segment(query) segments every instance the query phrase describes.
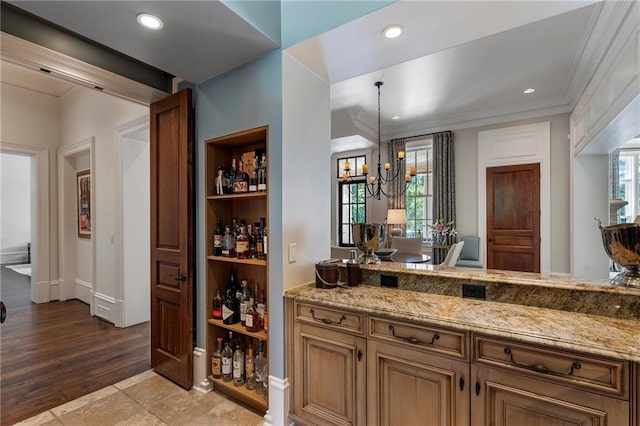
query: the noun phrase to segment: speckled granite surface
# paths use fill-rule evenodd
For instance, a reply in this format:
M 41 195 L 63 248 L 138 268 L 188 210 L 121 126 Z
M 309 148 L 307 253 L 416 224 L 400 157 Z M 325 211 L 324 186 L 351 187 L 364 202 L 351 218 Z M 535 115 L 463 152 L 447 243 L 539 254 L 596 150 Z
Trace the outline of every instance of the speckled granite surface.
M 380 265 L 363 266 L 363 283 L 370 285 L 380 286 L 380 275 L 398 276 L 398 288 L 428 293 L 462 297 L 462 283 L 483 284 L 486 289 L 486 300 L 604 316 L 615 318 L 640 320 L 640 289 L 614 286 L 605 281 L 588 281 L 565 274 L 537 274 L 512 271 L 444 267 L 421 264 L 402 264 L 385 262 Z
M 543 308 L 485 301 L 479 301 L 429 293 L 364 285 L 349 289 L 321 290 L 310 284 L 287 290 L 284 296 L 300 301 L 320 303 L 332 307 L 388 316 L 400 319 L 464 330 L 567 350 L 571 350 L 620 359 L 640 362 L 640 321 L 621 319 Z

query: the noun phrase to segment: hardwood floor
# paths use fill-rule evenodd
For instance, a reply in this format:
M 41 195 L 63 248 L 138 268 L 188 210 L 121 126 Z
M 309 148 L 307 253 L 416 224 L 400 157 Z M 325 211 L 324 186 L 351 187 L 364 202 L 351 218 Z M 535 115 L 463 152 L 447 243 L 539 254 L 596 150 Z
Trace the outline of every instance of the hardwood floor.
M 0 327 L 0 397 L 1 405 L 0 424 L 9 425 L 81 396 L 150 369 L 149 322 L 123 329 L 89 315 L 89 306 L 77 300 L 71 300 L 9 309 L 6 322 Z

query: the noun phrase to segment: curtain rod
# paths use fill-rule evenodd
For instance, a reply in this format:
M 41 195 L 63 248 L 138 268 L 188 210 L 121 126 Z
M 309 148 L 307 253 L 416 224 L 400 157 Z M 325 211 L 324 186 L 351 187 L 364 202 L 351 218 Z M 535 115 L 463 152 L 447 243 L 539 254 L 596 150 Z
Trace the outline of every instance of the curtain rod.
M 448 130 L 450 131 L 436 132 L 423 134 L 411 136 L 400 138 L 391 139 L 390 142 L 392 142 L 404 139 L 406 140 L 411 139 L 422 138 L 435 135 L 435 134 L 442 133 L 451 133 L 452 131 Z

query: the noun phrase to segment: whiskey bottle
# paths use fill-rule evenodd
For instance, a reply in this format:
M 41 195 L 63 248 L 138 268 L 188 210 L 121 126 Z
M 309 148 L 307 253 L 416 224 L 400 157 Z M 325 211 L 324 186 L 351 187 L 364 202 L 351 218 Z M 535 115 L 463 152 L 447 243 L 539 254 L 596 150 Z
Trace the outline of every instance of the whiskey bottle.
M 221 292 L 219 288 L 218 290 L 217 288 L 215 297 L 213 298 L 212 307 L 212 315 L 213 319 L 222 319 L 222 308 L 223 300 L 221 296 Z
M 213 243 L 213 256 L 222 256 L 222 240 L 224 236 L 224 232 L 223 230 L 221 218 L 217 218 L 217 222 L 213 238 L 214 238 Z
M 232 163 L 231 170 L 229 173 L 229 186 L 227 190 L 229 194 L 231 194 L 235 193 L 235 183 L 237 176 L 236 164 L 236 160 L 232 158 Z
M 260 340 L 258 346 L 258 352 L 255 358 L 254 364 L 256 387 L 256 392 L 259 394 L 264 394 L 264 387 L 263 382 L 268 381 L 268 378 L 266 377 L 267 371 L 267 360 L 264 353 L 264 345 L 262 340 Z
M 247 349 L 247 353 L 245 361 L 245 368 L 246 386 L 248 390 L 254 390 L 256 387 L 255 364 L 255 361 L 253 355 L 253 347 L 249 346 Z
M 255 228 L 250 224 L 247 225 L 248 248 L 248 258 L 254 259 L 257 257 L 256 252 L 257 252 L 256 245 L 256 241 Z
M 244 259 L 248 258 L 249 248 L 249 241 L 248 237 L 246 233 L 246 225 L 243 219 L 239 228 L 238 234 L 236 238 L 236 245 L 235 249 L 237 258 Z
M 254 225 L 255 240 L 256 250 L 256 258 L 260 259 L 264 259 L 264 250 L 262 230 L 259 223 L 256 222 Z
M 263 153 L 261 160 L 260 165 L 258 169 L 258 178 L 257 176 L 258 182 L 257 186 L 258 191 L 266 191 L 267 189 L 267 178 L 266 161 L 266 157 Z
M 238 168 L 235 179 L 234 184 L 234 193 L 244 193 L 248 192 L 249 179 L 247 173 L 243 169 L 243 163 L 240 159 L 238 162 Z
M 266 299 L 265 295 L 264 290 L 260 290 L 259 294 L 256 300 L 256 309 L 258 313 L 259 319 L 259 328 L 260 330 L 265 328 L 264 322 L 264 318 L 266 311 Z
M 258 164 L 257 157 L 254 157 L 253 169 L 252 169 L 250 174 L 249 177 L 249 184 L 248 191 L 251 192 L 256 192 L 258 189 L 258 176 L 257 169 L 259 168 Z
M 232 361 L 233 353 L 230 347 L 230 343 L 232 338 L 232 334 L 233 333 L 229 332 L 229 340 L 225 341 L 225 345 L 221 355 L 221 367 L 222 377 L 223 381 L 228 382 L 232 380 Z
M 238 299 L 239 299 L 241 320 L 241 326 L 245 326 L 246 317 L 245 316 L 249 300 L 251 296 L 251 292 L 248 288 L 248 281 L 244 278 L 241 282 L 241 287 L 239 287 L 236 294 Z
M 222 378 L 222 361 L 223 341 L 223 337 L 217 337 L 217 350 L 212 356 L 212 376 L 216 379 Z
M 260 220 L 262 232 L 263 247 L 264 259 L 267 259 L 268 255 L 268 233 L 264 217 L 263 216 Z
M 245 326 L 247 331 L 251 332 L 255 332 L 259 331 L 259 315 L 254 305 L 254 299 L 255 298 L 251 297 L 247 305 L 245 316 Z
M 234 386 L 242 386 L 245 382 L 245 377 L 244 372 L 245 360 L 244 351 L 243 353 L 240 338 L 237 342 L 236 348 L 233 354 L 233 380 Z
M 221 256 L 231 257 L 235 257 L 235 238 L 232 233 L 230 228 L 227 224 L 225 227 L 225 232 L 222 239 Z

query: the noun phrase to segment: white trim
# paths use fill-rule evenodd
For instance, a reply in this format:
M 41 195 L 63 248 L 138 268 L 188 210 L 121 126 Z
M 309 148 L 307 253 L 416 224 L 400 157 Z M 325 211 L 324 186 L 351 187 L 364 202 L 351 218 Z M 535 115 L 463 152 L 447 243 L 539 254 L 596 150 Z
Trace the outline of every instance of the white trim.
M 50 301 L 56 300 L 60 300 L 60 289 L 61 281 L 59 280 L 54 280 L 49 283 L 49 295 Z
M 74 287 L 73 291 L 75 298 L 90 305 L 91 305 L 92 295 L 92 284 L 88 282 L 78 279 L 74 279 Z
M 13 251 L 11 252 L 6 252 L 0 253 L 0 264 L 17 263 L 19 262 L 23 263 L 27 263 L 28 251 Z
M 114 298 L 94 291 L 91 304 L 94 308 L 94 315 L 112 323 L 115 310 L 115 305 L 116 301 Z
M 49 157 L 49 149 L 44 147 L 19 145 L 2 141 L 0 145 L 0 152 L 19 154 L 24 154 L 32 156 L 32 177 L 35 172 L 35 178 L 32 179 L 32 185 L 35 190 L 35 196 L 31 206 L 32 226 L 31 251 L 32 256 L 31 295 L 31 301 L 37 303 L 45 303 L 52 300 L 49 291 L 48 284 L 51 279 L 51 265 L 52 251 L 50 234 L 51 224 L 50 214 Z
M 1 33 L 0 42 L 2 59 L 39 72 L 42 67 L 49 70 L 51 75 L 93 89 L 97 86 L 102 88 L 102 92 L 108 93 L 144 105 L 148 105 L 169 95 L 169 93 L 154 88 L 63 54 L 6 33 Z
M 71 272 L 76 270 L 76 257 L 69 252 L 70 241 L 76 238 L 75 207 L 72 215 L 68 212 L 69 207 L 65 201 L 67 192 L 75 193 L 75 179 L 73 188 L 67 188 L 65 184 L 68 180 L 69 174 L 73 172 L 66 162 L 67 158 L 74 157 L 89 152 L 91 178 L 91 205 L 93 209 L 91 221 L 92 225 L 91 246 L 91 256 L 92 280 L 91 289 L 87 302 L 90 306 L 90 314 L 95 316 L 94 302 L 96 298 L 89 296 L 96 288 L 96 259 L 97 247 L 96 240 L 98 220 L 95 207 L 96 203 L 95 196 L 96 192 L 95 153 L 95 137 L 92 136 L 76 143 L 58 148 L 58 242 L 60 289 L 60 300 L 66 300 L 76 297 L 75 278 L 71 276 Z
M 551 211 L 551 192 L 550 121 L 478 132 L 478 229 L 481 240 L 486 242 L 486 167 L 540 163 L 540 207 L 541 211 L 540 226 L 540 265 L 542 273 L 550 273 Z M 486 266 L 486 253 L 485 244 L 480 244 L 480 258 Z
M 269 375 L 269 388 L 268 392 L 269 398 L 269 406 L 267 412 L 264 417 L 265 420 L 263 424 L 265 426 L 276 426 L 285 425 L 294 426 L 295 424 L 289 417 L 289 383 L 287 378 L 283 379 Z
M 207 355 L 206 350 L 201 348 L 195 347 L 193 353 L 193 373 L 194 383 L 193 389 L 194 389 L 202 393 L 209 393 L 212 389 L 212 383 L 210 383 L 207 377 L 207 361 L 209 358 Z

